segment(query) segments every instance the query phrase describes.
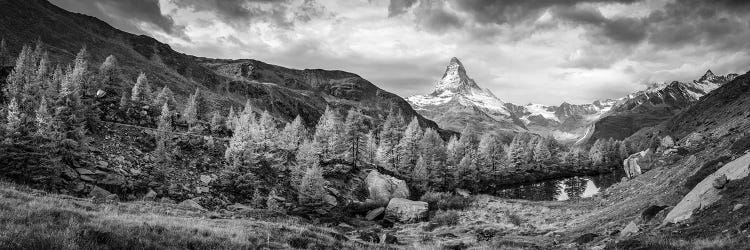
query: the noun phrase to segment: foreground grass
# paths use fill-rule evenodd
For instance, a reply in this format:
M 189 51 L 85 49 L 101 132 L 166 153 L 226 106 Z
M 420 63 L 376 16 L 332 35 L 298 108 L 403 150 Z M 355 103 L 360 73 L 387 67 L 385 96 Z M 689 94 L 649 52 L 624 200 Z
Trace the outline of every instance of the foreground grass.
M 288 249 L 292 248 L 311 249 L 387 249 L 386 246 L 366 244 L 352 241 L 330 229 L 307 224 L 291 217 L 280 217 L 270 220 L 232 219 L 208 219 L 206 212 L 184 209 L 176 205 L 143 202 L 112 204 L 92 204 L 89 200 L 65 196 L 51 195 L 16 185 L 0 182 L 0 249 Z

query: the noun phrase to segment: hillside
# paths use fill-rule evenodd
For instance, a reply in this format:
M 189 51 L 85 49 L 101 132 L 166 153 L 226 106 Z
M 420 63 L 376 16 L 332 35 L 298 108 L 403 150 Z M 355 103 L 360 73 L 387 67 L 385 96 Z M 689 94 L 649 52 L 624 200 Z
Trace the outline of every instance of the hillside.
M 252 60 L 231 60 L 200 58 L 175 51 L 170 46 L 147 36 L 139 36 L 121 31 L 93 17 L 69 12 L 42 0 L 19 1 L 1 0 L 0 5 L 0 33 L 7 43 L 12 55 L 16 55 L 24 44 L 31 44 L 38 39 L 44 43 L 54 64 L 71 60 L 82 47 L 86 47 L 90 54 L 90 67 L 98 66 L 109 55 L 116 55 L 122 67 L 124 86 L 120 86 L 122 90 L 129 90 L 139 72 L 145 72 L 155 87 L 168 86 L 175 93 L 178 103 L 183 103 L 196 88 L 202 89 L 208 100 L 209 110 L 218 110 L 225 114 L 230 106 L 240 107 L 249 99 L 257 110 L 267 110 L 282 121 L 290 121 L 299 114 L 307 125 L 315 124 L 327 105 L 344 108 L 355 107 L 362 109 L 376 124 L 393 108 L 407 117 L 417 116 L 421 125 L 437 129 L 437 124 L 419 115 L 399 96 L 383 90 L 366 80 L 353 73 L 316 69 L 296 70 Z

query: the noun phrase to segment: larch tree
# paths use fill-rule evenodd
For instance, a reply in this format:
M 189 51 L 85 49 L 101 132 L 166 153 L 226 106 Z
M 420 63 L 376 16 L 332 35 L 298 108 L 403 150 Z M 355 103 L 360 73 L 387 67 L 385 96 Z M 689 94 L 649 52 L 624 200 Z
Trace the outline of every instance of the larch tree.
M 537 142 L 533 149 L 534 151 L 533 155 L 535 163 L 536 162 L 541 163 L 549 161 L 552 157 L 551 153 L 549 149 L 549 143 L 547 139 L 545 138 L 540 138 Z
M 233 106 L 230 106 L 229 112 L 226 119 L 225 127 L 231 131 L 234 131 L 234 129 L 236 121 L 236 117 L 237 115 L 234 110 Z
M 174 97 L 174 95 L 170 88 L 168 86 L 164 86 L 158 94 L 154 100 L 154 104 L 158 107 L 165 105 L 163 104 L 167 104 L 171 107 L 176 107 L 177 103 Z
M 211 126 L 211 130 L 213 133 L 217 133 L 223 130 L 224 128 L 225 121 L 223 115 L 222 117 L 219 111 L 214 111 L 212 115 L 210 126 Z
M 196 89 L 195 94 L 191 95 L 188 101 L 182 114 L 182 119 L 188 124 L 191 129 L 198 123 L 199 117 L 198 111 L 199 107 L 198 108 L 200 95 L 199 89 Z
M 376 164 L 376 153 L 378 149 L 378 139 L 375 134 L 376 133 L 372 130 L 371 130 L 366 134 L 365 139 L 365 147 L 362 154 L 362 162 L 364 162 L 372 164 Z
M 307 130 L 304 125 L 300 116 L 297 116 L 291 123 L 287 123 L 280 133 L 280 139 L 279 137 L 281 148 L 290 152 L 296 152 L 301 144 L 307 137 Z M 230 114 L 232 111 L 230 108 Z
M 36 133 L 38 136 L 45 137 L 51 137 L 53 128 L 53 118 L 50 113 L 48 109 L 48 105 L 46 99 L 46 97 L 42 96 L 39 106 L 36 111 L 35 121 Z
M 323 171 L 318 166 L 314 166 L 308 168 L 305 172 L 300 184 L 299 190 L 299 194 L 298 199 L 300 203 L 305 204 L 316 204 L 322 202 L 326 191 L 324 186 L 325 180 L 323 177 Z
M 88 61 L 89 55 L 85 46 L 78 53 L 75 58 L 72 70 L 67 76 L 68 80 L 67 82 L 65 91 L 63 91 L 65 95 L 73 95 L 70 97 L 80 99 L 80 96 L 85 93 L 87 89 L 87 85 L 86 78 L 88 71 Z
M 34 74 L 35 69 L 33 61 L 33 57 L 31 49 L 27 46 L 24 46 L 18 57 L 14 68 L 8 76 L 6 83 L 3 89 L 4 95 L 7 100 L 16 98 L 18 102 L 26 98 L 23 95 L 23 90 L 27 88 L 26 85 L 29 84 Z
M 628 147 L 628 145 L 624 140 L 623 142 L 619 144 L 618 153 L 619 156 L 621 160 L 623 160 L 627 159 L 630 155 L 630 151 Z
M 112 92 L 120 85 L 121 73 L 119 67 L 119 63 L 117 59 L 114 55 L 109 55 L 105 60 L 99 67 L 99 81 L 95 83 L 96 85 L 94 86 L 97 91 L 100 89 L 106 92 Z M 158 105 L 157 107 L 162 106 Z
M 478 157 L 481 163 L 480 165 L 484 166 L 486 172 L 493 173 L 498 170 L 499 167 L 503 162 L 505 154 L 502 143 L 500 142 L 499 138 L 490 132 L 486 132 L 482 137 L 479 143 L 477 151 Z
M 320 118 L 313 136 L 313 142 L 315 150 L 320 154 L 323 161 L 329 161 L 338 157 L 342 153 L 344 152 L 344 144 L 341 139 L 342 139 L 343 125 L 339 117 L 334 109 L 328 106 L 324 113 Z
M 355 166 L 361 159 L 361 151 L 364 149 L 366 128 L 364 122 L 364 117 L 361 111 L 357 109 L 349 109 L 344 125 L 343 142 L 346 146 L 344 158 Z
M 265 109 L 261 114 L 261 116 L 258 122 L 260 132 L 260 136 L 262 141 L 264 145 L 268 146 L 269 145 L 275 145 L 279 133 L 277 128 L 276 123 L 270 113 Z
M 419 157 L 418 152 L 419 144 L 418 144 L 421 139 L 423 133 L 418 121 L 416 117 L 414 117 L 407 127 L 403 134 L 403 136 L 397 146 L 397 151 L 399 163 L 398 170 L 403 174 L 407 175 L 411 173 Z
M 149 82 L 145 73 L 141 72 L 137 78 L 136 83 L 133 87 L 131 91 L 131 101 L 139 103 L 151 103 L 151 87 Z
M 48 81 L 48 85 L 46 88 L 46 96 L 50 98 L 54 99 L 58 97 L 60 92 L 60 88 L 65 78 L 65 76 L 62 70 L 58 64 L 53 71 L 51 77 L 51 79 L 52 80 Z
M 12 98 L 8 105 L 7 109 L 6 124 L 6 129 L 7 133 L 12 135 L 20 132 L 21 127 L 22 123 L 21 117 L 21 113 L 16 99 Z
M 383 166 L 396 170 L 398 162 L 397 146 L 403 134 L 403 118 L 399 112 L 394 108 L 389 112 L 388 116 L 383 124 L 382 130 L 379 134 L 380 138 L 379 146 L 376 155 L 378 163 Z
M 415 185 L 420 191 L 424 192 L 428 191 L 429 185 L 429 166 L 424 156 L 419 156 L 419 157 L 411 174 L 412 179 L 416 182 Z
M 296 153 L 295 160 L 296 158 L 296 163 L 295 167 L 292 172 L 292 179 L 295 183 L 299 183 L 307 168 L 312 167 L 318 167 L 320 162 L 320 156 L 316 152 L 314 148 L 313 142 L 309 140 L 304 140 L 300 145 Z
M 158 125 L 157 129 L 158 131 L 156 152 L 160 157 L 164 162 L 170 159 L 168 142 L 171 136 L 170 136 L 173 129 L 172 124 L 172 115 L 168 105 L 165 103 L 162 107 L 160 115 L 158 119 Z
M 49 75 L 49 56 L 47 52 L 43 52 L 39 60 L 38 65 L 33 81 L 28 85 L 28 89 L 25 91 L 31 96 L 32 100 L 38 100 L 45 95 L 46 89 L 49 85 L 48 81 L 50 80 Z
M 462 158 L 464 156 L 459 154 L 459 140 L 456 136 L 452 136 L 448 141 L 446 144 L 446 164 L 451 165 L 457 165 Z

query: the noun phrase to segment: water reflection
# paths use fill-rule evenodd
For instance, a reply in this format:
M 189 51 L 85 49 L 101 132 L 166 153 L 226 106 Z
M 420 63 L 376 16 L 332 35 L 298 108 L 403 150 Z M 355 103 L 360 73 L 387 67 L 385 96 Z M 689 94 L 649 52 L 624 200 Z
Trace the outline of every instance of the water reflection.
M 591 197 L 619 181 L 622 176 L 619 172 L 618 173 L 594 176 L 583 176 L 552 180 L 516 186 L 507 188 L 503 188 L 495 191 L 494 195 L 502 198 L 536 200 L 568 200 L 572 198 L 584 198 Z

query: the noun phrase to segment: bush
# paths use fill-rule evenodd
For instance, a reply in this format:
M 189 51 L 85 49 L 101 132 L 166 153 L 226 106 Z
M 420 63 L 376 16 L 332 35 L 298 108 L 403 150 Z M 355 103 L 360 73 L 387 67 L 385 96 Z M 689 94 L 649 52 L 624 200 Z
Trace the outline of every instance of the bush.
M 449 193 L 443 192 L 426 192 L 419 200 L 429 203 L 429 210 L 433 211 L 438 210 L 463 210 L 470 206 L 472 202 L 472 198 L 465 198 L 461 196 L 453 195 Z
M 438 211 L 437 211 L 430 221 L 436 224 L 437 227 L 442 226 L 449 226 L 458 225 L 459 223 L 459 215 L 456 211 L 452 210 L 447 211 L 442 210 Z

